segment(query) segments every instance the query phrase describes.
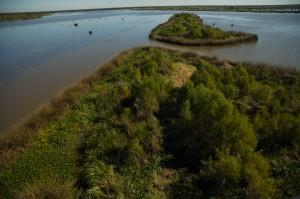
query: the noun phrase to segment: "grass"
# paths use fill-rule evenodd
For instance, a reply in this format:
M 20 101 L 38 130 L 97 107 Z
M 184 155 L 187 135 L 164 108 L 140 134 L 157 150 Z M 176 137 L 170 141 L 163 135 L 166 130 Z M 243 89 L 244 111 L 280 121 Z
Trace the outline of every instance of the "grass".
M 152 39 L 165 42 L 183 45 L 204 46 L 227 45 L 240 43 L 257 41 L 258 38 L 257 35 L 241 32 L 237 32 L 229 31 L 225 32 L 218 28 L 215 28 L 204 24 L 201 18 L 194 14 L 186 13 L 182 13 L 173 15 L 167 22 L 157 26 L 157 27 L 152 30 L 149 36 Z
M 71 183 L 61 184 L 56 182 L 52 182 L 46 184 L 30 186 L 26 187 L 23 191 L 17 194 L 16 197 L 18 199 L 29 199 L 27 198 L 34 199 L 48 198 L 55 199 L 69 199 L 74 198 L 75 194 L 76 195 L 73 191 L 73 184 Z
M 60 183 L 66 183 L 75 179 L 76 173 L 76 139 L 76 135 L 68 134 L 71 130 L 65 127 L 63 123 L 56 123 L 54 124 L 49 124 L 49 128 L 47 131 L 43 131 L 36 139 L 33 143 L 31 147 L 27 148 L 25 152 L 16 159 L 14 165 L 0 175 L 1 182 L 5 182 L 4 188 L 5 192 L 0 194 L 6 198 L 10 198 L 17 193 L 22 192 L 24 188 L 27 184 L 36 185 L 36 183 L 41 184 L 45 184 L 54 180 Z M 64 117 L 61 119 L 69 120 Z
M 294 70 L 226 61 L 208 57 L 202 57 L 193 53 L 181 52 L 153 47 L 141 47 L 123 53 L 105 65 L 97 72 L 69 90 L 21 126 L 0 139 L 1 152 L 0 185 L 0 195 L 5 198 L 184 198 L 207 198 L 211 197 L 236 198 L 258 197 L 267 198 L 272 194 L 281 198 L 288 198 L 299 194 L 299 172 L 297 168 L 299 161 L 297 144 L 299 139 L 297 122 L 299 118 L 299 91 L 300 72 Z

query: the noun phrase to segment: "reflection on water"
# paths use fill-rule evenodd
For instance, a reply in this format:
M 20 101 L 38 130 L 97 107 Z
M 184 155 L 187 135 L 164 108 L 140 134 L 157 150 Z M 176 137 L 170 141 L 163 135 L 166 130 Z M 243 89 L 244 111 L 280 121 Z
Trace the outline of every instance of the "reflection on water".
M 67 13 L 61 13 L 34 20 L 0 23 L 0 132 L 30 112 L 36 107 L 53 97 L 58 91 L 94 70 L 102 63 L 124 49 L 147 44 L 155 45 L 170 46 L 174 48 L 179 48 L 178 46 L 149 41 L 148 34 L 152 28 L 168 19 L 175 11 L 145 11 L 116 10 L 112 11 L 98 11 Z M 215 23 L 219 27 L 228 30 L 236 30 L 250 32 L 258 34 L 260 40 L 256 43 L 250 43 L 234 46 L 212 47 L 179 47 L 181 49 L 192 50 L 207 55 L 215 55 L 223 58 L 241 61 L 249 61 L 262 62 L 293 67 L 299 67 L 300 59 L 298 55 L 300 51 L 300 14 L 270 14 L 248 13 L 200 12 L 196 12 L 209 24 Z M 92 35 L 88 34 L 90 30 L 94 31 Z M 74 23 L 78 23 L 78 27 L 74 27 Z M 232 28 L 230 24 L 235 24 Z

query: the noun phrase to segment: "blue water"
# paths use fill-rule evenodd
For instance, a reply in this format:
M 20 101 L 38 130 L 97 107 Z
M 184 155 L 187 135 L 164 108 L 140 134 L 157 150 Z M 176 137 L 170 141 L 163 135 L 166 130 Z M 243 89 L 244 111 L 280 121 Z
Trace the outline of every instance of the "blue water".
M 143 45 L 160 45 L 178 49 L 191 50 L 202 54 L 240 61 L 246 61 L 261 62 L 299 68 L 300 58 L 300 14 L 279 14 L 212 12 L 194 12 L 201 16 L 207 24 L 215 23 L 218 27 L 228 30 L 246 31 L 258 34 L 259 38 L 258 43 L 250 43 L 233 46 L 219 47 L 182 47 L 149 41 L 148 35 L 152 28 L 168 19 L 175 11 L 149 11 L 116 10 L 112 11 L 92 11 L 65 13 L 60 13 L 38 19 L 24 21 L 6 22 L 0 22 L 0 132 L 18 121 L 40 105 L 52 98 L 61 90 L 86 75 L 97 69 L 100 64 L 114 56 L 121 51 L 130 48 Z M 74 23 L 78 23 L 79 27 L 74 27 Z M 90 29 L 94 34 L 89 35 Z

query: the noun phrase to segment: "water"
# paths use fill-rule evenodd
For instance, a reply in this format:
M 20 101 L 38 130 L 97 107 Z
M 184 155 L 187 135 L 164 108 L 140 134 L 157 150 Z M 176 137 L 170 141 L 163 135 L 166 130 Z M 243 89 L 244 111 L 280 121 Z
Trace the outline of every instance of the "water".
M 148 35 L 152 28 L 168 19 L 175 11 L 149 11 L 115 10 L 113 11 L 96 11 L 54 14 L 43 18 L 25 21 L 7 22 L 0 23 L 0 132 L 11 126 L 39 106 L 55 96 L 60 91 L 98 68 L 100 64 L 108 60 L 123 50 L 142 45 L 159 45 L 179 49 L 196 51 L 201 54 L 218 56 L 222 58 L 243 61 L 261 62 L 298 68 L 300 61 L 300 14 L 274 14 L 244 13 L 212 12 L 196 12 L 209 24 L 215 23 L 218 27 L 228 30 L 244 31 L 258 34 L 259 38 L 258 42 L 224 47 L 181 47 L 148 40 Z M 74 27 L 74 23 L 78 23 L 79 27 Z M 91 29 L 93 34 L 89 35 Z M 231 24 L 235 25 L 231 29 Z

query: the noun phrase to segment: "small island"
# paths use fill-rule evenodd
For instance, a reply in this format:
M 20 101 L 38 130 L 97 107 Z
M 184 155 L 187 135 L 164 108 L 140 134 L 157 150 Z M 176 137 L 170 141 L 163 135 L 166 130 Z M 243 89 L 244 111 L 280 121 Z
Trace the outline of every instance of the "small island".
M 195 14 L 187 13 L 174 14 L 166 23 L 164 23 L 159 25 L 151 31 L 149 37 L 154 40 L 177 44 L 181 45 L 204 46 L 228 45 L 246 42 L 257 41 L 258 38 L 257 35 L 243 32 L 224 31 L 219 28 L 212 27 L 204 24 L 201 18 Z M 230 25 L 233 26 L 233 24 Z

